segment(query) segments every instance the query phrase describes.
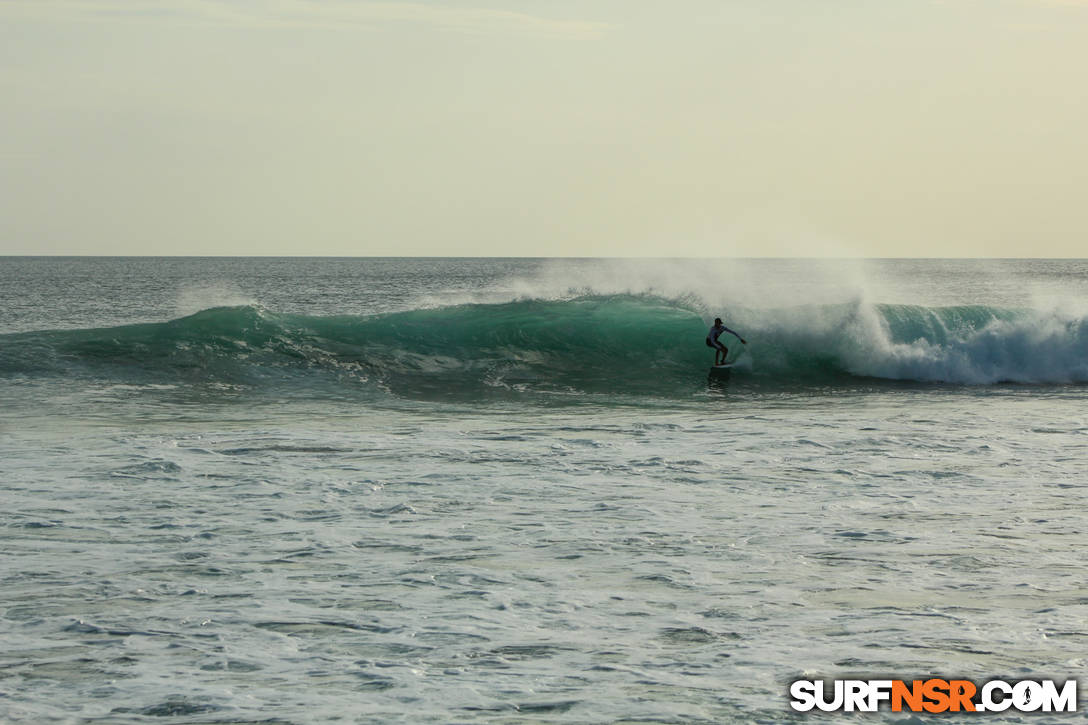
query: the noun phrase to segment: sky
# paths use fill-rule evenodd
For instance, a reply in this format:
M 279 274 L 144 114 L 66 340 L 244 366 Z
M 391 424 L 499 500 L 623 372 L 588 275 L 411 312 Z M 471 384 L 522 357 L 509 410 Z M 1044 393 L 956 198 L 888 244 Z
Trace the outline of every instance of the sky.
M 844 257 L 1084 257 L 1088 248 L 1088 0 L 443 0 L 408 2 L 353 0 L 0 0 L 0 254 Z

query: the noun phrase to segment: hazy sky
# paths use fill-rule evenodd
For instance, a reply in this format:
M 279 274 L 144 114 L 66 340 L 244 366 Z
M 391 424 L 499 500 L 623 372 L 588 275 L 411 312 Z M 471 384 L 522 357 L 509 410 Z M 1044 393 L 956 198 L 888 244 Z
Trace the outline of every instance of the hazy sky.
M 862 256 L 1088 256 L 1088 0 L 555 0 L 376 2 L 341 0 L 0 0 L 0 254 Z

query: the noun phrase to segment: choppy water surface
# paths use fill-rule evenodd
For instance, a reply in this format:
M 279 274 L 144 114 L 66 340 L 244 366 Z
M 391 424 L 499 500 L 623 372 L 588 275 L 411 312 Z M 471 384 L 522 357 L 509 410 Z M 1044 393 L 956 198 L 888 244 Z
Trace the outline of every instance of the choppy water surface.
M 948 675 L 976 679 L 1080 676 L 1088 659 L 1088 585 L 1085 578 L 1085 324 L 1077 309 L 1087 278 L 1084 262 L 872 262 L 864 264 L 735 263 L 731 298 L 692 285 L 683 263 L 547 262 L 528 260 L 42 260 L 3 260 L 8 324 L 0 340 L 0 537 L 0 718 L 29 722 L 774 722 L 813 719 L 790 714 L 785 689 L 797 677 Z M 717 313 L 747 336 L 750 349 L 730 381 L 709 384 L 703 325 Z M 758 271 L 765 296 L 742 281 Z

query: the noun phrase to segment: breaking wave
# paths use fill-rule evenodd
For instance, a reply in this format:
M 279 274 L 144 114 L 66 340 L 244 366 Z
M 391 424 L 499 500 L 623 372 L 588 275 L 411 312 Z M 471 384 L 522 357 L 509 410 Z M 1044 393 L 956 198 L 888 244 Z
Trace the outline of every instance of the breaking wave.
M 647 295 L 594 295 L 565 300 L 525 300 L 496 304 L 472 304 L 367 316 L 317 317 L 277 313 L 255 306 L 213 308 L 171 321 L 104 328 L 0 334 L 0 375 L 81 377 L 127 383 L 221 382 L 257 386 L 286 382 L 305 385 L 319 381 L 381 389 L 396 394 L 425 396 L 435 391 L 658 392 L 690 391 L 704 381 L 713 355 L 702 343 L 710 317 L 694 304 Z M 791 308 L 722 310 L 722 317 L 749 340 L 747 348 L 725 338 L 734 358 L 741 352 L 735 383 L 832 384 L 858 378 L 962 384 L 1088 382 L 1088 318 L 1060 313 L 984 306 L 938 307 L 855 303 Z

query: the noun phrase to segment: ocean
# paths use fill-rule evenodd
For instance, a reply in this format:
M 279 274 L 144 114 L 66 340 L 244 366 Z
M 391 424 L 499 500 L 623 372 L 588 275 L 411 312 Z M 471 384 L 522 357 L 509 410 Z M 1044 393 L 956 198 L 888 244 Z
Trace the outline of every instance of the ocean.
M 2 257 L 0 263 L 0 721 L 74 723 L 730 723 L 825 722 L 856 717 L 794 713 L 787 691 L 797 679 L 958 677 L 975 681 L 1079 678 L 1088 664 L 1088 519 L 1082 499 L 1088 480 L 1088 260 L 729 260 Z M 872 722 L 1046 722 L 1044 714 L 909 715 L 885 710 L 862 717 Z M 718 315 L 749 343 L 723 336 L 736 366 L 727 378 L 710 377 L 706 330 Z

